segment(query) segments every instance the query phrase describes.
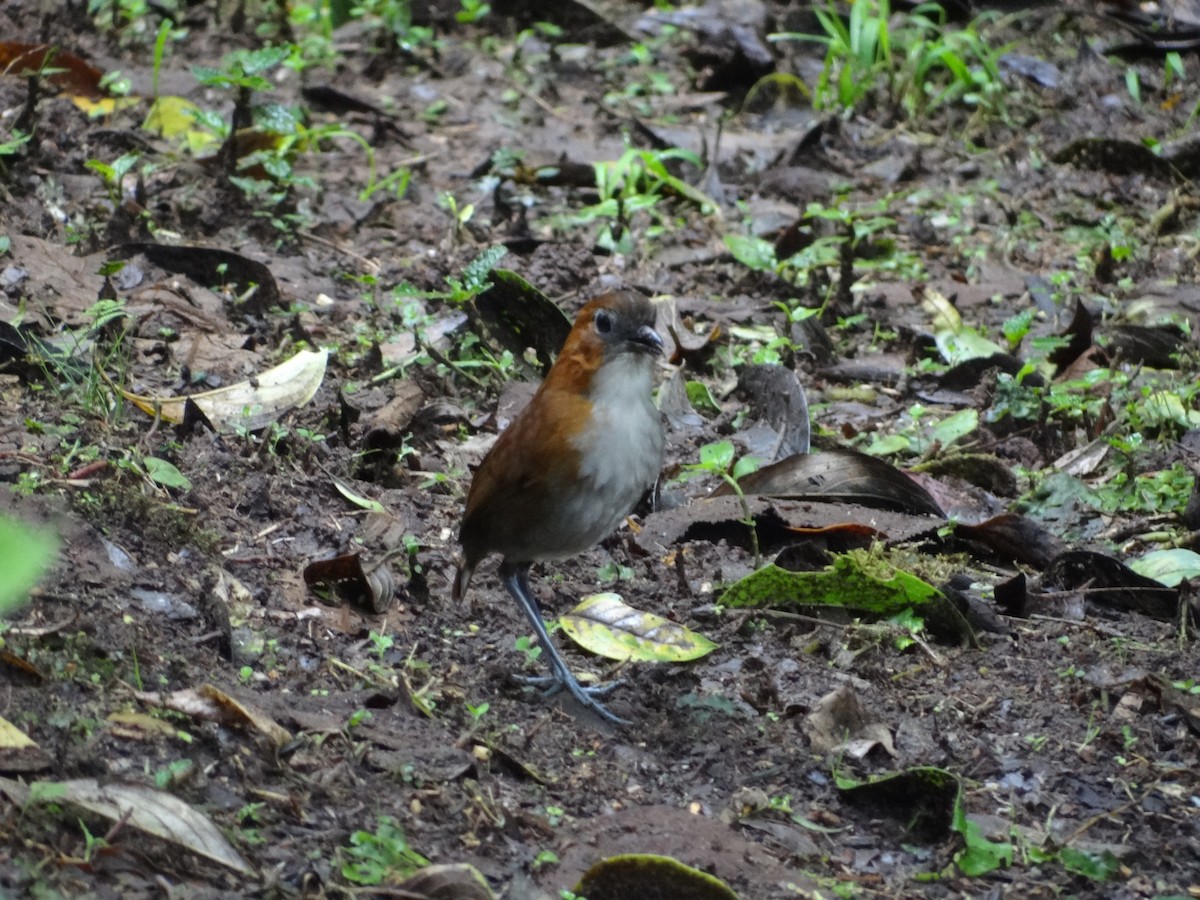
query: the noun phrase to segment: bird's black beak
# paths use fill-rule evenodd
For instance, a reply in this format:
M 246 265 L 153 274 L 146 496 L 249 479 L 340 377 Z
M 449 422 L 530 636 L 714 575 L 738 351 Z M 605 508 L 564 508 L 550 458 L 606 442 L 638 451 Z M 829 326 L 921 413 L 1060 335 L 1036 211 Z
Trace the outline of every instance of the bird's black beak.
M 663 341 L 651 325 L 643 325 L 638 328 L 633 341 L 635 347 L 643 352 L 655 355 L 661 355 L 663 351 Z

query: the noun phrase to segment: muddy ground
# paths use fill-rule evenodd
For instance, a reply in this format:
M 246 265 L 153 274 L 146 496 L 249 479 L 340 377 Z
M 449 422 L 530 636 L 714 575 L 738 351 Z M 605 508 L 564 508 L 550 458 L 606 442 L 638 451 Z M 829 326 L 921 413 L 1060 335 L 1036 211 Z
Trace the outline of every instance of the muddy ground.
M 342 27 L 298 66 L 274 65 L 251 94 L 268 163 L 229 176 L 249 151 L 207 142 L 193 120 L 168 137 L 145 123 L 155 89 L 227 123 L 236 91 L 198 80 L 228 52 L 318 32 L 271 6 L 187 3 L 157 68 L 153 40 L 169 4 L 122 21 L 123 5 L 8 0 L 0 11 L 0 37 L 55 45 L 129 81 L 130 101 L 88 117 L 86 81 L 46 82 L 0 77 L 0 142 L 31 126 L 34 139 L 0 161 L 4 333 L 0 401 L 0 509 L 60 534 L 59 560 L 4 630 L 0 713 L 36 745 L 4 756 L 0 892 L 10 896 L 405 896 L 395 826 L 427 861 L 475 866 L 498 897 L 555 899 L 597 861 L 625 852 L 664 854 L 720 878 L 742 898 L 857 896 L 1168 897 L 1200 894 L 1200 794 L 1195 651 L 1186 583 L 1150 604 L 1105 602 L 1130 580 L 1103 567 L 1192 541 L 1196 358 L 1200 232 L 1193 149 L 1200 57 L 1187 50 L 1173 82 L 1161 51 L 1105 56 L 1133 33 L 1089 4 L 1002 10 L 982 32 L 1008 55 L 987 95 L 909 114 L 883 91 L 869 92 L 852 111 L 819 110 L 772 71 L 817 83 L 824 47 L 765 35 L 821 28 L 803 4 L 732 4 L 680 10 L 614 3 L 592 18 L 563 3 L 555 35 L 502 4 L 472 24 L 436 7 L 417 11 L 429 25 L 398 51 L 376 18 Z M 506 296 L 520 331 L 489 315 L 465 267 L 500 245 L 507 268 L 572 313 L 592 294 L 625 286 L 656 297 L 669 354 L 661 379 L 668 445 L 661 488 L 613 538 L 575 559 L 534 567 L 533 584 L 549 616 L 602 589 L 714 640 L 716 650 L 689 663 L 611 663 L 556 637 L 577 671 L 625 679 L 609 706 L 633 725 L 615 728 L 508 679 L 540 665 L 516 647 L 527 626 L 487 564 L 477 574 L 470 607 L 450 600 L 457 527 L 471 471 L 541 372 L 531 347 L 557 347 L 563 325 Z M 821 499 L 755 498 L 762 553 L 790 569 L 819 568 L 854 547 L 939 584 L 954 583 L 972 626 L 921 631 L 807 608 L 727 609 L 716 602 L 755 562 L 736 503 L 706 513 L 716 475 L 676 476 L 721 438 L 765 461 L 788 456 L 807 436 L 793 372 L 803 388 L 826 481 L 856 473 L 852 487 Z M 306 348 L 330 351 L 320 386 L 247 428 L 158 420 L 114 392 L 173 397 L 253 379 Z M 715 202 L 644 182 L 624 196 L 624 221 L 606 234 L 591 164 L 621 159 L 627 149 L 686 148 L 701 165 L 665 157 L 671 172 Z M 1009 356 L 954 368 L 938 350 L 938 296 Z M 394 585 L 374 596 L 303 574 L 313 562 L 353 553 Z M 1024 361 L 1049 385 L 1075 378 L 1078 407 L 1019 409 Z M 114 818 L 70 802 L 34 802 L 22 785 L 68 781 L 68 800 L 123 787 Z M 805 265 L 753 270 L 724 236 L 762 237 L 781 259 L 808 249 Z M 702 896 L 699 888 L 641 873 L 596 897 Z M 288 148 L 261 122 L 269 103 L 302 110 L 309 137 Z M 182 800 L 157 837 L 120 805 L 149 804 L 142 787 Z M 1129 420 L 1154 397 L 1151 376 L 1181 399 L 1162 416 Z M 863 474 L 840 447 L 870 450 L 897 468 Z M 161 254 L 146 243 L 221 249 L 237 257 Z M 963 409 L 979 415 L 961 437 L 934 426 Z M 206 814 L 220 832 L 189 842 L 192 810 Z M 885 788 L 852 790 L 844 780 L 899 773 Z M 1008 342 L 1004 324 L 1028 309 L 1028 334 Z M 1001 848 L 994 864 L 971 868 L 969 849 Z M 124 301 L 113 322 L 98 323 L 96 301 Z M 135 156 L 123 179 L 97 169 L 128 154 Z M 1126 487 L 1107 507 L 1087 491 Z

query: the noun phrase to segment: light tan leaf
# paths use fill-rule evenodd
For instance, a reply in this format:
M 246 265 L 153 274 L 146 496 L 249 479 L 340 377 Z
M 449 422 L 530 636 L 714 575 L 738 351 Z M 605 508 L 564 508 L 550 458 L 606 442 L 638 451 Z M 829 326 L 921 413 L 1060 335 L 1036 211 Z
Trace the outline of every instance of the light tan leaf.
M 79 779 L 59 782 L 31 782 L 29 797 L 34 802 L 71 803 L 115 822 L 124 820 L 129 826 L 178 845 L 245 875 L 253 875 L 253 870 L 229 843 L 215 824 L 203 813 L 170 794 L 141 785 L 111 783 L 102 785 L 94 779 Z
M 223 691 L 211 685 L 205 684 L 193 689 L 185 689 L 168 694 L 156 692 L 134 692 L 134 696 L 141 702 L 174 710 L 198 719 L 219 722 L 236 727 L 249 727 L 265 735 L 278 747 L 291 739 L 290 733 L 267 715 L 251 705 L 235 699 Z
M 149 415 L 160 415 L 164 421 L 178 424 L 183 421 L 185 404 L 190 400 L 200 409 L 218 431 L 229 431 L 236 427 L 254 431 L 276 420 L 288 410 L 306 403 L 313 397 L 323 381 L 328 357 L 328 350 L 310 351 L 305 350 L 298 353 L 285 362 L 251 379 L 215 390 L 188 396 L 158 398 L 133 394 L 122 389 L 122 395 Z

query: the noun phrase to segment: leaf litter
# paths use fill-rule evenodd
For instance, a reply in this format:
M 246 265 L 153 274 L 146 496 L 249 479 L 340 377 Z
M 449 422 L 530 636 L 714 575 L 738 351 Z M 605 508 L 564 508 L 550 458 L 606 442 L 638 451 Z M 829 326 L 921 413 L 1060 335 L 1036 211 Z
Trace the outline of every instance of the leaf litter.
M 94 819 L 54 811 L 5 819 L 23 864 L 0 876 L 5 890 L 79 892 L 219 883 L 232 895 L 321 883 L 330 893 L 384 880 L 538 899 L 575 887 L 598 863 L 650 889 L 626 854 L 668 857 L 748 899 L 843 891 L 918 897 L 1052 889 L 1081 896 L 1186 894 L 1200 884 L 1193 564 L 1197 408 L 1194 342 L 1197 213 L 1176 137 L 1197 100 L 1167 62 L 1126 68 L 1067 52 L 1109 25 L 1056 12 L 1008 37 L 1072 84 L 1008 85 L 1023 128 L 950 104 L 926 124 L 816 113 L 776 78 L 748 93 L 774 52 L 778 74 L 821 70 L 825 47 L 768 40 L 766 21 L 710 4 L 702 15 L 656 16 L 657 44 L 629 55 L 633 15 L 590 46 L 577 21 L 515 34 L 481 24 L 439 23 L 440 46 L 414 44 L 384 65 L 352 50 L 343 99 L 306 94 L 286 67 L 255 88 L 273 101 L 243 104 L 229 87 L 258 73 L 217 69 L 231 39 L 206 5 L 153 73 L 104 21 L 86 27 L 18 0 L 0 12 L 19 71 L 0 79 L 0 105 L 21 124 L 44 31 L 71 47 L 55 89 L 38 95 L 36 158 L 14 158 L 4 146 L 0 452 L 5 515 L 71 536 L 5 638 L 6 718 L 18 732 L 8 773 L 53 786 Z M 477 609 L 456 609 L 447 597 L 463 490 L 502 417 L 493 414 L 504 386 L 542 370 L 579 301 L 617 282 L 660 295 L 673 346 L 667 462 L 658 499 L 602 547 L 548 568 L 561 578 L 539 596 L 551 618 L 600 588 L 718 645 L 691 662 L 625 662 L 612 704 L 633 728 L 603 731 L 504 675 L 537 653 L 491 572 L 482 572 Z M 847 552 L 940 559 L 944 577 L 881 625 L 852 605 L 839 621 L 780 608 L 788 583 L 753 574 L 755 548 L 789 576 L 826 576 Z M 160 78 L 184 108 L 258 123 L 202 142 L 203 115 L 168 140 L 210 156 L 182 164 L 142 123 Z M 171 401 L 216 392 L 218 434 L 188 416 L 130 415 L 106 381 Z M 90 59 L 119 59 L 139 108 L 110 104 L 92 121 L 77 106 L 94 88 Z M 920 605 L 929 601 L 999 611 L 1004 629 L 927 629 Z M 726 440 L 740 493 L 717 473 L 672 480 Z M 718 600 L 757 578 L 760 609 L 726 609 Z M 302 135 L 283 105 L 308 97 L 319 134 Z M 188 605 L 181 619 L 129 599 L 154 593 Z M 290 359 L 313 364 L 275 386 L 262 377 Z M 28 788 L 4 781 L 6 803 L 27 810 Z M 449 867 L 406 882 L 415 859 Z M 855 598 L 868 600 L 880 583 L 855 575 Z M 1159 159 L 1141 141 L 1152 133 L 1172 152 Z M 604 663 L 574 651 L 573 668 L 599 670 Z M 203 89 L 190 67 L 219 73 Z M 913 831 L 917 811 L 941 827 Z M 1138 99 L 1161 76 L 1163 97 Z

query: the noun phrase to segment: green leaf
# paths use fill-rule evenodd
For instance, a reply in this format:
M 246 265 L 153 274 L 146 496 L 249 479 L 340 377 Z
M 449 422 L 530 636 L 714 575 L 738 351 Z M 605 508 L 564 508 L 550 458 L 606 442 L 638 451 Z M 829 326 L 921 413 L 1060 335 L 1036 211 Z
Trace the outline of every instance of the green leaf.
M 966 408 L 956 412 L 937 423 L 931 431 L 930 438 L 944 447 L 950 446 L 966 435 L 977 429 L 979 422 L 978 411 L 972 408 Z
M 720 599 L 721 605 L 733 607 L 786 607 L 839 608 L 878 618 L 889 618 L 910 609 L 924 620 L 931 633 L 950 639 L 974 641 L 974 632 L 955 606 L 934 586 L 911 574 L 894 568 L 885 561 L 862 551 L 854 551 L 836 557 L 828 569 L 815 572 L 794 572 L 770 564 L 748 575 L 729 587 Z
M 563 630 L 572 640 L 587 650 L 610 659 L 646 662 L 682 662 L 699 658 L 711 652 L 717 645 L 706 637 L 656 615 L 629 607 L 616 593 L 599 593 L 586 598 L 570 612 L 559 618 Z
M 0 616 L 5 615 L 25 601 L 29 592 L 49 564 L 53 561 L 58 549 L 58 540 L 52 532 L 32 527 L 6 516 L 0 516 L 0 572 L 5 573 L 0 580 Z
M 166 487 L 187 491 L 192 490 L 192 485 L 189 479 L 184 475 L 170 462 L 160 458 L 151 456 L 144 459 L 143 463 L 146 471 L 151 480 Z
M 731 441 L 721 441 L 701 446 L 699 453 L 699 465 L 703 468 L 715 472 L 726 472 L 733 461 L 735 450 Z
M 724 236 L 724 241 L 727 247 L 737 261 L 754 271 L 770 271 L 774 269 L 777 261 L 774 246 L 769 242 L 757 237 L 729 233 Z
M 889 616 L 902 612 L 906 608 L 928 604 L 942 595 L 937 588 L 910 574 L 894 569 L 879 560 L 867 561 L 862 553 L 839 555 L 827 570 L 815 572 L 794 572 L 770 565 L 739 580 L 726 591 L 720 602 L 725 606 L 748 607 L 794 603 L 847 608 Z
M 1059 852 L 1058 857 L 1064 868 L 1073 873 L 1101 882 L 1109 881 L 1118 871 L 1120 866 L 1119 861 L 1111 851 L 1105 850 L 1099 854 L 1092 854 L 1069 847 L 1064 847 Z
M 334 480 L 333 484 L 340 494 L 349 501 L 360 508 L 373 512 L 380 513 L 386 513 L 386 508 L 378 501 L 356 493 L 347 486 L 336 480 Z
M 707 385 L 698 381 L 687 381 L 686 386 L 687 398 L 695 409 L 711 412 L 715 414 L 720 412 L 720 408 L 711 393 Z
M 968 819 L 962 812 L 960 799 L 956 805 L 954 829 L 962 835 L 966 846 L 955 857 L 955 861 L 964 874 L 971 877 L 985 875 L 999 868 L 1011 866 L 1013 859 L 1013 847 L 1011 843 L 1003 842 L 995 842 L 988 840 L 977 823 Z
M 908 436 L 901 434 L 891 434 L 889 435 L 877 435 L 873 437 L 871 442 L 864 448 L 864 452 L 872 456 L 884 456 L 908 451 L 912 449 L 912 441 Z
M 1183 579 L 1194 579 L 1200 576 L 1200 554 L 1188 549 L 1176 548 L 1176 549 L 1151 551 L 1139 559 L 1128 562 L 1129 568 L 1141 575 L 1154 579 L 1169 587 L 1177 587 Z
M 495 245 L 484 250 L 464 268 L 463 273 L 464 286 L 473 293 L 480 293 L 489 286 L 488 276 L 508 251 L 504 245 Z
M 737 460 L 732 471 L 732 476 L 736 481 L 747 475 L 757 471 L 761 466 L 761 461 L 757 457 L 749 456 L 745 456 Z

